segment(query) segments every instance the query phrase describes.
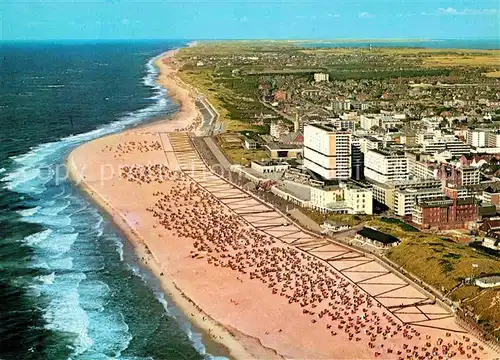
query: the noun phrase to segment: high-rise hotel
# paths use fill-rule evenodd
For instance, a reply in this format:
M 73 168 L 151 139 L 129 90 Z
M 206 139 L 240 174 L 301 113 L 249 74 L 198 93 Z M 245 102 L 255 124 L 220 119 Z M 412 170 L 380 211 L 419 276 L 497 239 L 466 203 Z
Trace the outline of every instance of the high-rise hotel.
M 311 124 L 304 127 L 304 166 L 314 172 L 326 179 L 333 179 L 346 180 L 351 177 L 352 153 L 351 147 L 352 145 L 352 136 L 351 132 L 336 129 L 333 125 L 315 124 Z

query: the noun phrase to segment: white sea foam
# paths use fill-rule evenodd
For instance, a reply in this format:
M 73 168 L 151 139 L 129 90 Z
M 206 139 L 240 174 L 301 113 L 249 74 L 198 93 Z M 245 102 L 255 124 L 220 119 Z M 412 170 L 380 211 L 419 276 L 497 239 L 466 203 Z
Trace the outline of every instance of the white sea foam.
M 122 240 L 116 236 L 114 236 L 113 239 L 113 241 L 116 246 L 116 251 L 117 251 L 119 255 L 120 261 L 123 261 L 124 259 L 124 248 Z
M 46 285 L 52 285 L 55 279 L 55 272 L 50 273 L 52 274 L 38 276 L 37 279 L 38 280 L 42 283 Z
M 67 273 L 63 275 L 57 276 L 52 286 L 47 291 L 52 299 L 43 316 L 47 322 L 46 329 L 60 331 L 74 334 L 76 337 L 73 344 L 74 352 L 77 355 L 82 353 L 91 346 L 93 342 L 88 333 L 88 327 L 89 323 L 87 314 L 79 304 L 79 295 L 77 290 L 79 282 L 86 278 L 83 273 Z
M 102 126 L 90 132 L 67 136 L 58 141 L 41 144 L 30 149 L 27 153 L 11 157 L 14 163 L 18 165 L 3 178 L 7 189 L 22 193 L 31 193 L 40 194 L 45 190 L 44 186 L 47 182 L 55 174 L 55 170 L 48 165 L 60 156 L 61 152 L 68 150 L 83 142 L 112 133 L 117 132 L 125 128 L 141 122 L 149 117 L 167 109 L 170 102 L 165 96 L 167 91 L 156 83 L 156 79 L 158 75 L 158 71 L 154 64 L 156 57 L 149 60 L 146 66 L 148 74 L 143 78 L 144 84 L 154 88 L 156 93 L 155 96 L 156 102 L 150 106 L 125 115 L 120 120 L 107 125 Z
M 27 217 L 32 216 L 36 213 L 37 213 L 40 208 L 40 206 L 35 206 L 37 207 L 21 210 L 16 212 L 20 215 L 24 217 Z
M 38 212 L 41 214 L 49 216 L 56 216 L 67 208 L 68 208 L 70 204 L 70 200 L 62 200 L 58 201 L 53 201 L 51 206 L 44 207 Z
M 48 240 L 42 241 L 37 244 L 37 248 L 38 247 L 53 254 L 60 255 L 67 253 L 78 237 L 78 233 L 63 234 L 55 233 Z
M 73 258 L 69 256 L 70 257 L 56 258 L 47 261 L 48 267 L 49 269 L 62 270 L 72 270 L 73 268 Z
M 24 238 L 23 241 L 27 244 L 31 246 L 35 245 L 46 239 L 52 234 L 53 230 L 49 229 L 48 229 L 41 232 L 30 235 Z

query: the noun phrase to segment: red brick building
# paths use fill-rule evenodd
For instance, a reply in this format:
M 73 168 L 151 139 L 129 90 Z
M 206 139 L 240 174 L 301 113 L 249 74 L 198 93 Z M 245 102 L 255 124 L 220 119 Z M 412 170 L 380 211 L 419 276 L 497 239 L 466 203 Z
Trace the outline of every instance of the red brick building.
M 478 221 L 477 220 L 477 204 L 474 198 L 456 199 L 452 199 L 448 197 L 444 197 L 440 199 L 430 200 L 416 204 L 412 214 L 412 221 L 422 228 L 435 228 L 442 229 L 465 228 L 467 223 Z
M 274 95 L 274 100 L 277 101 L 287 101 L 291 100 L 291 93 L 287 91 L 281 89 L 277 91 L 276 92 Z

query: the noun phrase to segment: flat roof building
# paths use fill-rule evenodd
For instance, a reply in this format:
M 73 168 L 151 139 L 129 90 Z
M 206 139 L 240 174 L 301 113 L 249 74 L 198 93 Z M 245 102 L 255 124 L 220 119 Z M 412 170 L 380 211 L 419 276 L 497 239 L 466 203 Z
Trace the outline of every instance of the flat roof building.
M 415 189 L 410 188 L 406 189 L 400 189 L 395 191 L 394 200 L 394 211 L 396 215 L 403 217 L 412 215 L 413 208 L 417 202 L 441 198 L 443 196 L 443 192 L 441 188 L 431 188 Z
M 364 227 L 356 233 L 356 239 L 361 240 L 379 248 L 390 248 L 396 246 L 400 244 L 400 240 L 393 236 L 368 227 Z
M 408 160 L 403 152 L 391 152 L 380 150 L 373 150 L 368 150 L 365 156 L 365 170 L 364 174 L 366 178 L 381 183 L 386 183 L 394 181 L 409 180 L 409 171 Z
M 350 178 L 351 174 L 351 149 L 352 135 L 350 132 L 337 130 L 333 125 L 310 124 L 305 126 L 304 133 L 304 166 L 326 179 L 341 179 L 346 180 Z

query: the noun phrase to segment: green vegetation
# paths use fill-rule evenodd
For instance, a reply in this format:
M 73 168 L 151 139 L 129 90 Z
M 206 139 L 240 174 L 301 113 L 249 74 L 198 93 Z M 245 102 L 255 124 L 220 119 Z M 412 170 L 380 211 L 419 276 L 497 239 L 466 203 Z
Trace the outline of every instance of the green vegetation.
M 449 69 L 409 69 L 405 70 L 391 70 L 375 71 L 371 70 L 365 71 L 340 70 L 334 72 L 330 71 L 330 80 L 360 80 L 364 79 L 377 80 L 382 80 L 394 78 L 410 78 L 419 77 L 442 76 L 449 76 L 453 71 Z
M 386 223 L 398 225 L 403 231 L 414 232 L 418 232 L 420 231 L 416 228 L 398 219 L 382 217 L 381 220 L 381 221 Z
M 454 301 L 461 302 L 469 310 L 480 316 L 483 329 L 500 337 L 500 291 L 496 289 L 481 289 L 477 287 L 463 284 L 463 280 L 472 276 L 475 278 L 500 272 L 500 263 L 497 258 L 476 250 L 466 245 L 462 245 L 445 238 L 442 238 L 432 234 L 416 233 L 395 231 L 403 243 L 390 250 L 386 255 L 389 259 L 402 266 L 408 271 L 437 289 L 444 292 Z M 471 264 L 477 264 L 478 268 L 473 268 Z
M 219 146 L 229 161 L 236 164 L 249 165 L 251 162 L 268 158 L 268 155 L 263 149 L 249 150 L 243 148 L 243 136 L 235 134 L 225 135 L 227 134 L 223 134 L 217 137 Z M 245 136 L 248 132 L 250 138 L 257 136 L 258 132 L 252 132 L 244 131 Z

